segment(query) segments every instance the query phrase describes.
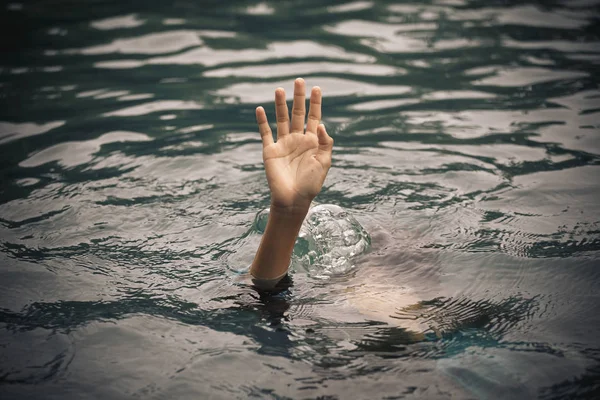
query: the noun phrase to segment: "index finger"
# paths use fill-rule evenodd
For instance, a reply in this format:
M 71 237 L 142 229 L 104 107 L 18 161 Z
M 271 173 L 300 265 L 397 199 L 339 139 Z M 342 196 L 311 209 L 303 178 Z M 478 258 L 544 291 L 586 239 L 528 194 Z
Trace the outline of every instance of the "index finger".
M 294 95 L 292 111 L 291 126 L 291 131 L 304 133 L 305 117 L 306 113 L 305 108 L 305 81 L 301 78 L 297 78 L 294 84 Z
M 307 132 L 317 133 L 317 129 L 321 119 L 321 111 L 322 95 L 320 87 L 316 86 L 312 88 L 310 100 L 310 106 L 308 116 L 307 126 L 306 128 Z

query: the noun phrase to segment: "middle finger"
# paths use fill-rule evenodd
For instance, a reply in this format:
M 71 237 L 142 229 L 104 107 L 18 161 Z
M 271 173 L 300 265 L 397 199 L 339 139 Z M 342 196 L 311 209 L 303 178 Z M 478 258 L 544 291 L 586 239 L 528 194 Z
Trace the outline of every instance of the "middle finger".
M 305 105 L 305 83 L 302 78 L 298 78 L 295 82 L 294 87 L 294 96 L 292 112 L 291 125 L 291 132 L 304 132 L 305 116 L 306 112 Z

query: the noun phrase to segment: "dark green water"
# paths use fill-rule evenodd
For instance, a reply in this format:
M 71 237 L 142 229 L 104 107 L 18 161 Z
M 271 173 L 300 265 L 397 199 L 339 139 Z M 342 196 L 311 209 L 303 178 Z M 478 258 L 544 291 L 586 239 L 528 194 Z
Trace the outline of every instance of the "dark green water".
M 62 1 L 3 2 L 0 14 L 0 176 L 0 397 L 10 399 L 161 398 L 378 399 L 407 398 L 443 399 L 600 398 L 600 204 L 600 8 L 598 0 L 540 2 L 443 0 L 408 3 L 385 1 L 287 1 L 263 3 L 239 1 Z M 254 124 L 254 107 L 265 104 L 272 120 L 272 91 L 281 84 L 290 92 L 294 77 L 322 87 L 324 123 L 336 141 L 333 165 L 318 202 L 336 204 L 350 212 L 372 236 L 371 250 L 353 260 L 355 268 L 327 279 L 297 269 L 288 290 L 276 296 L 259 296 L 236 271 L 245 268 L 255 249 L 248 232 L 257 213 L 269 205 L 268 189 L 262 168 L 260 139 Z

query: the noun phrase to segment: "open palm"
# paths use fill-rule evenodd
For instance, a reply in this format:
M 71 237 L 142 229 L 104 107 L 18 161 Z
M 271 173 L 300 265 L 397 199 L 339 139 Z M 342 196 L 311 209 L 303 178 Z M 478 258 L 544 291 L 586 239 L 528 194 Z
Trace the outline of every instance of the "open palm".
M 309 113 L 305 132 L 305 82 L 299 78 L 295 82 L 291 125 L 290 123 L 284 89 L 278 88 L 275 92 L 275 99 L 277 123 L 277 141 L 274 142 L 264 109 L 259 106 L 256 111 L 256 115 L 263 144 L 263 157 L 267 178 L 271 192 L 271 207 L 289 212 L 305 212 L 313 199 L 320 191 L 331 164 L 331 156 L 333 144 L 333 139 L 327 134 L 324 125 L 320 124 L 322 95 L 320 88 L 314 87 L 311 92 Z

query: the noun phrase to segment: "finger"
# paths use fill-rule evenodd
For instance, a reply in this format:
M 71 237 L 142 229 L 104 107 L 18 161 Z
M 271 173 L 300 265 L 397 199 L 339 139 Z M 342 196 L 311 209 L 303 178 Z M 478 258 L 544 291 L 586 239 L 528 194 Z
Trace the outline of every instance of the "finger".
M 257 107 L 256 112 L 256 117 L 263 145 L 263 147 L 267 147 L 269 145 L 274 143 L 271 129 L 268 123 L 266 113 L 263 107 Z
M 291 132 L 300 132 L 304 133 L 305 115 L 306 115 L 305 104 L 305 83 L 302 78 L 298 78 L 295 82 L 294 89 L 294 98 L 292 111 L 291 126 Z
M 327 133 L 324 125 L 320 124 L 317 129 L 318 143 L 318 150 L 316 155 L 316 159 L 326 168 L 329 168 L 331 165 L 331 158 L 334 141 Z
M 321 119 L 321 107 L 322 97 L 321 90 L 318 86 L 312 88 L 310 100 L 310 105 L 306 130 L 309 132 L 316 133 L 319 124 Z
M 277 137 L 278 139 L 283 137 L 289 133 L 289 118 L 288 109 L 286 101 L 285 92 L 283 88 L 277 88 L 275 92 L 276 117 L 277 119 Z

